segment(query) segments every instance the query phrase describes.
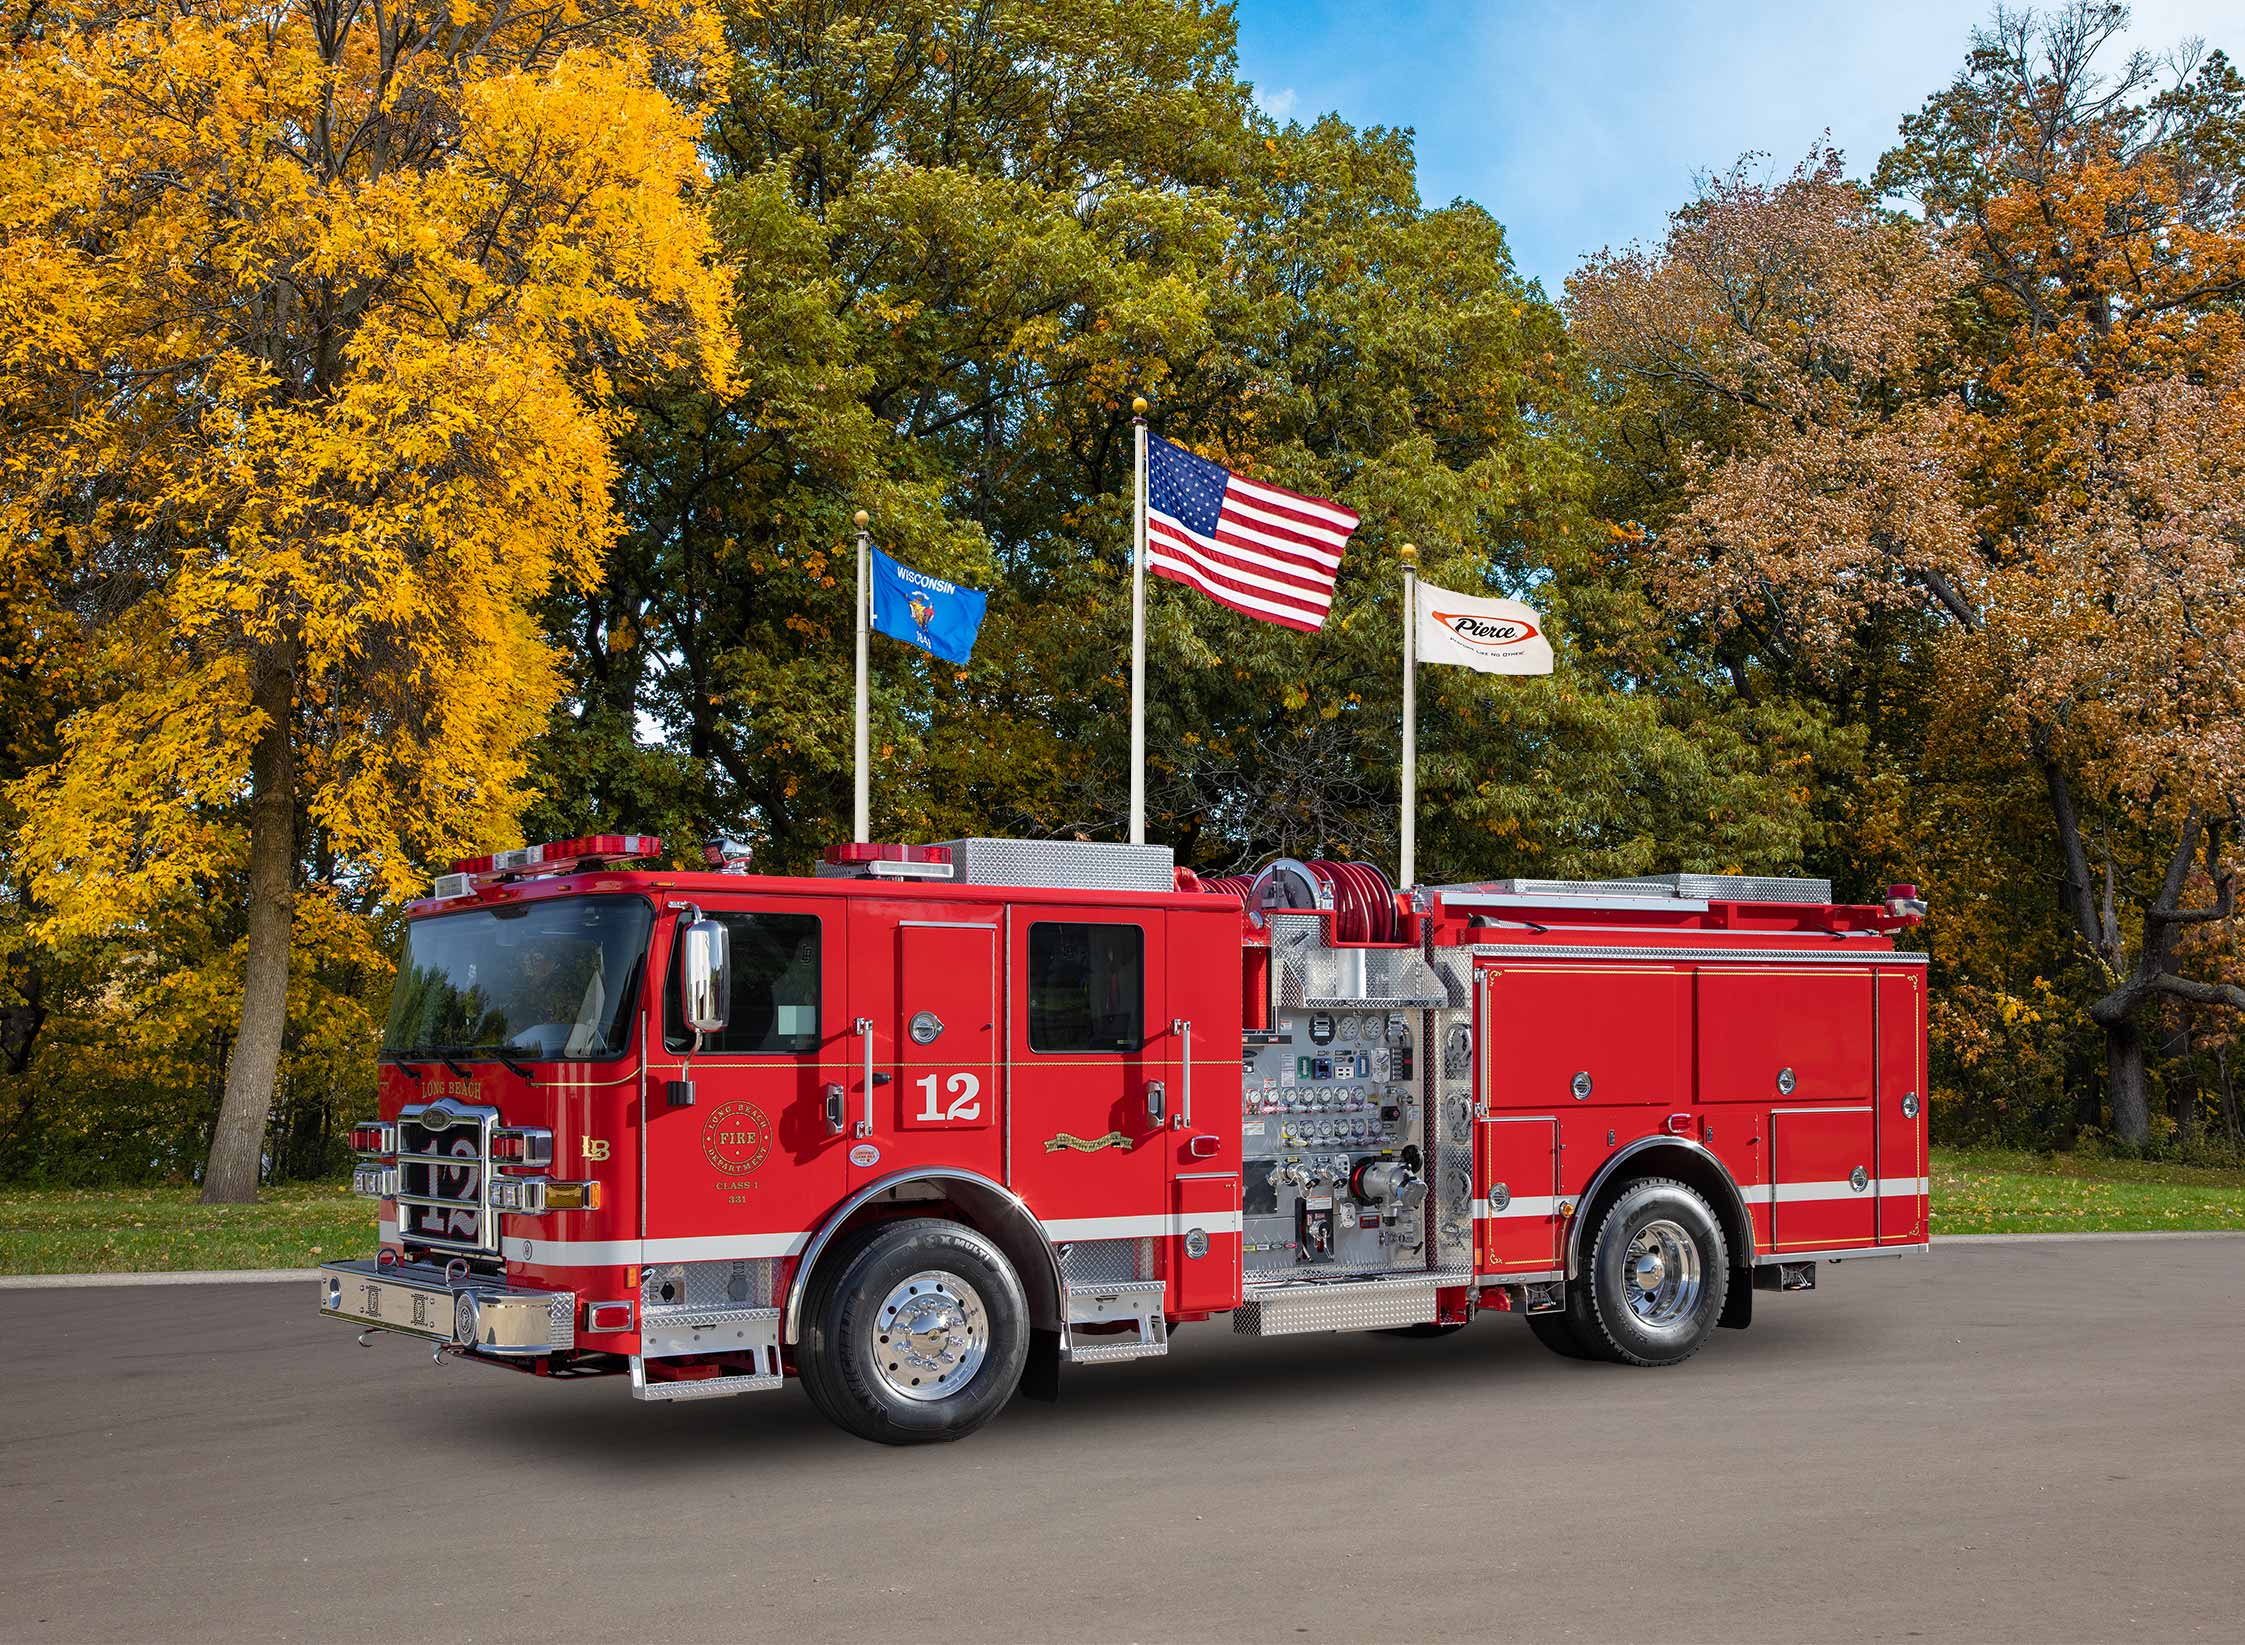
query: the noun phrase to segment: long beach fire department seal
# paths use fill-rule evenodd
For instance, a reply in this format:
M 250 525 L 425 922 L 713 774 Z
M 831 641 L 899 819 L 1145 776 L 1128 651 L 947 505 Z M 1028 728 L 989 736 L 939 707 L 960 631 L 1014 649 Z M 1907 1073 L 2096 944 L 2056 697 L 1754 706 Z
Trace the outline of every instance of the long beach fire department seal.
M 754 1102 L 735 1100 L 720 1105 L 709 1114 L 703 1128 L 703 1148 L 706 1159 L 718 1172 L 734 1176 L 751 1174 L 766 1160 L 772 1138 L 770 1121 Z

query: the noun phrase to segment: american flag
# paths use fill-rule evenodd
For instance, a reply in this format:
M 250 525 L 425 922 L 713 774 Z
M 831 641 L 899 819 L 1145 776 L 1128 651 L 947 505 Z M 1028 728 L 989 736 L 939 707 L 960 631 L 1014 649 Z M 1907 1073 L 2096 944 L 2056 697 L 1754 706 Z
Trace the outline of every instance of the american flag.
M 1155 574 L 1192 586 L 1222 604 L 1256 618 L 1311 632 L 1320 629 L 1330 606 L 1343 548 L 1359 522 L 1357 515 L 1330 502 L 1243 478 L 1154 435 L 1148 443 L 1147 565 Z

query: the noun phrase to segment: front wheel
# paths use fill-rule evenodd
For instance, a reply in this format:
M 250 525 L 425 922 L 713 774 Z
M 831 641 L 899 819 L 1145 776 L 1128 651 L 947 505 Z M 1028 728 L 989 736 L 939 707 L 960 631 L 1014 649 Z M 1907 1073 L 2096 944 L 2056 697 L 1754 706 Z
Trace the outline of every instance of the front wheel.
M 1649 1178 L 1630 1184 L 1608 1207 L 1591 1242 L 1583 1274 L 1570 1289 L 1568 1323 L 1584 1348 L 1602 1357 L 1647 1367 L 1674 1365 L 1692 1356 L 1712 1334 L 1722 1313 L 1730 1275 L 1726 1243 L 1719 1223 L 1708 1204 L 1688 1186 L 1669 1179 Z
M 1020 1281 L 1002 1253 L 984 1236 L 964 1225 L 937 1219 L 915 1219 L 881 1225 L 850 1245 L 818 1283 L 799 1352 L 805 1383 L 821 1412 L 852 1433 L 883 1443 L 908 1444 L 959 1439 L 977 1430 L 1002 1408 L 1020 1382 L 1028 1347 L 1027 1305 Z

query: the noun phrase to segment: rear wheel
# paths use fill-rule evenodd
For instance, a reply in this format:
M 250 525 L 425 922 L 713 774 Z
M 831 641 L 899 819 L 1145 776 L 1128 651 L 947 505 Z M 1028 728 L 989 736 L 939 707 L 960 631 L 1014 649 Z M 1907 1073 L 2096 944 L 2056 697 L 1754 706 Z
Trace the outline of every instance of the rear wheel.
M 1650 1178 L 1630 1184 L 1607 1208 L 1592 1239 L 1583 1273 L 1570 1289 L 1567 1319 L 1573 1333 L 1591 1353 L 1638 1366 L 1666 1366 L 1686 1360 L 1704 1344 L 1722 1313 L 1731 1271 L 1723 1232 L 1709 1205 L 1693 1190 L 1674 1180 Z
M 886 1444 L 910 1444 L 961 1438 L 982 1426 L 1005 1404 L 1019 1383 L 1028 1348 L 1027 1305 L 1019 1280 L 1003 1255 L 986 1237 L 962 1225 L 937 1219 L 916 1219 L 879 1225 L 836 1255 L 813 1296 L 798 1357 L 807 1393 L 822 1412 L 849 1431 Z

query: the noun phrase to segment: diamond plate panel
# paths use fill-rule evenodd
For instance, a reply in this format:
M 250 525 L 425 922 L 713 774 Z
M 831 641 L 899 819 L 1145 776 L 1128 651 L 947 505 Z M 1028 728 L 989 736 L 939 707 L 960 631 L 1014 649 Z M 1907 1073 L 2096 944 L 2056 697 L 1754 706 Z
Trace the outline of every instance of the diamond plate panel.
M 1260 1336 L 1379 1329 L 1431 1322 L 1438 1316 L 1438 1290 L 1467 1283 L 1469 1275 L 1462 1271 L 1366 1281 L 1250 1288 L 1233 1316 L 1235 1334 Z
M 1075 841 L 966 838 L 941 842 L 950 852 L 957 882 L 1081 889 L 1168 892 L 1175 890 L 1174 855 L 1170 847 Z
M 1829 904 L 1832 900 L 1831 881 L 1803 877 L 1745 876 L 1675 873 L 1601 880 L 1553 880 L 1513 878 L 1438 887 L 1433 889 L 1459 893 L 1484 892 L 1499 895 L 1538 896 L 1569 898 L 1656 897 L 1713 901 L 1743 901 Z
M 642 1272 L 641 1305 L 643 1313 L 664 1310 L 721 1310 L 775 1306 L 774 1277 L 777 1265 L 774 1259 L 734 1259 L 651 1265 Z
M 1073 1289 L 1096 1288 L 1155 1279 L 1155 1242 L 1150 1238 L 1130 1239 L 1080 1240 L 1066 1245 L 1062 1258 L 1062 1280 Z
M 1447 1003 L 1447 989 L 1418 949 L 1329 948 L 1321 942 L 1325 922 L 1315 914 L 1272 914 L 1267 917 L 1276 974 L 1277 1004 L 1280 1009 L 1310 1009 L 1364 1005 L 1439 1005 Z

